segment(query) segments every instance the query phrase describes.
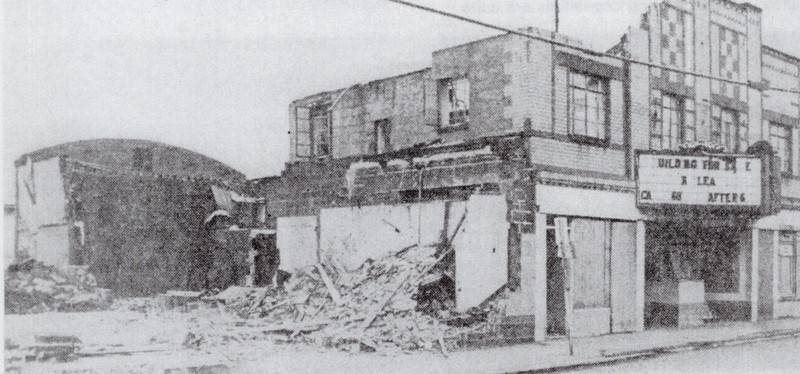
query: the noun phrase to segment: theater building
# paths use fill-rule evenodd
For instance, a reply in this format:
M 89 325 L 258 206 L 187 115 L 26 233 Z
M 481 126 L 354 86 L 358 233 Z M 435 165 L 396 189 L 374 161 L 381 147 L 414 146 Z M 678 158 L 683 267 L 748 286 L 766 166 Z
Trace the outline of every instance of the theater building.
M 433 52 L 431 68 L 300 98 L 290 105 L 291 158 L 282 176 L 252 181 L 253 190 L 266 199 L 269 221 L 275 228 L 283 267 L 290 269 L 322 261 L 340 269 L 353 269 L 366 259 L 416 243 L 434 243 L 457 232 L 453 276 L 456 286 L 456 309 L 465 310 L 506 288 L 510 292 L 506 315 L 527 317 L 538 341 L 560 334 L 586 335 L 638 331 L 658 325 L 687 326 L 729 319 L 758 319 L 800 314 L 798 292 L 798 237 L 800 230 L 800 144 L 799 59 L 761 45 L 761 9 L 727 0 L 669 1 L 650 5 L 638 27 L 632 27 L 607 54 L 590 53 L 579 40 L 532 28 L 520 30 L 534 37 L 504 34 Z M 568 298 L 563 291 L 565 284 L 572 285 Z M 795 93 L 774 91 L 777 86 Z

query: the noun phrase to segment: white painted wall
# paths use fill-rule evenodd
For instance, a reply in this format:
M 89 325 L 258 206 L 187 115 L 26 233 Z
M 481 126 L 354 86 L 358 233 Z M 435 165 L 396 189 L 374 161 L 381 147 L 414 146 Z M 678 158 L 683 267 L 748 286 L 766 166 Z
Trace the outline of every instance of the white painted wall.
M 64 183 L 60 168 L 60 160 L 57 156 L 49 159 L 33 162 L 29 160 L 23 165 L 17 167 L 17 185 L 19 222 L 18 243 L 20 252 L 28 254 L 32 257 L 53 265 L 63 265 L 68 264 L 69 252 L 69 240 L 66 218 L 66 195 Z
M 418 204 L 381 205 L 358 207 L 349 207 L 322 209 L 320 215 L 320 253 L 322 261 L 348 271 L 356 269 L 368 259 L 376 259 L 414 244 L 429 245 L 439 242 L 442 230 L 445 224 L 445 210 L 446 202 L 437 201 Z M 464 202 L 452 202 L 450 218 L 448 224 L 451 233 L 463 213 Z
M 4 214 L 3 219 L 3 242 L 4 264 L 4 268 L 14 261 L 14 246 L 15 224 L 15 213 L 11 213 L 9 214 Z
M 566 187 L 543 185 L 536 185 L 536 200 L 539 207 L 539 212 L 553 215 L 612 219 L 633 221 L 637 220 L 642 216 L 636 206 L 636 194 Z
M 36 259 L 50 265 L 61 266 L 69 265 L 69 226 L 65 225 L 54 226 L 40 227 L 35 236 L 36 246 L 36 251 L 31 255 Z
M 297 217 L 279 217 L 277 220 L 277 245 L 280 255 L 280 269 L 291 272 L 299 268 L 305 267 L 317 263 L 317 216 L 299 216 Z
M 466 219 L 454 241 L 456 268 L 456 310 L 461 311 L 477 306 L 503 286 L 508 281 L 508 238 L 509 224 L 507 220 L 507 205 L 504 195 L 472 195 L 467 202 L 467 214 Z

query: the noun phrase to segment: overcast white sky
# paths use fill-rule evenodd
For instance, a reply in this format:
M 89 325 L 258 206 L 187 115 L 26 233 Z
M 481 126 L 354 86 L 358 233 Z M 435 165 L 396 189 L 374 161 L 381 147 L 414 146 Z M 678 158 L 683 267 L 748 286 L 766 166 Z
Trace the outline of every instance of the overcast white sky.
M 80 139 L 104 137 L 150 139 L 188 148 L 218 159 L 254 177 L 278 174 L 288 157 L 288 105 L 293 98 L 430 66 L 431 51 L 498 33 L 381 0 L 304 0 L 258 1 L 236 0 L 75 0 L 21 1 L 3 0 L 2 130 L 3 195 L 5 202 L 13 202 L 13 162 L 19 155 L 42 147 Z M 561 32 L 581 39 L 597 49 L 604 50 L 616 43 L 629 25 L 637 25 L 650 0 L 561 0 Z M 417 0 L 424 4 L 512 28 L 531 26 L 553 29 L 552 0 Z M 800 7 L 794 0 L 751 0 L 764 9 L 764 43 L 800 57 L 799 26 Z

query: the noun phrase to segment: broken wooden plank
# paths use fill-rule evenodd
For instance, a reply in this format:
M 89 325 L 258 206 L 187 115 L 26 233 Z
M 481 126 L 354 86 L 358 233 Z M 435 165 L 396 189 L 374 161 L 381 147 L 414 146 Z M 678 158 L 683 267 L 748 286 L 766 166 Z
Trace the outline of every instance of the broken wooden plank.
M 331 297 L 336 305 L 343 305 L 343 300 L 338 290 L 333 283 L 324 269 L 321 264 L 316 264 L 316 267 L 322 278 L 323 282 L 328 290 Z
M 391 292 L 379 303 L 378 308 L 365 319 L 361 326 L 361 331 L 366 330 L 383 310 L 391 299 L 412 279 L 413 271 L 410 271 L 406 278 L 401 281 L 395 289 Z M 434 262 L 430 264 L 419 273 L 415 280 L 419 281 L 426 274 L 437 264 L 441 261 L 454 250 L 451 244 L 455 238 L 459 231 L 461 226 L 465 220 L 467 213 L 466 209 L 465 211 L 456 227 L 454 232 L 445 244 L 448 249 L 437 258 Z
M 248 332 L 258 333 L 259 332 L 265 333 L 274 332 L 284 332 L 293 334 L 296 332 L 305 332 L 317 330 L 331 324 L 337 323 L 341 324 L 363 320 L 364 316 L 354 317 L 344 319 L 332 319 L 311 321 L 300 323 L 290 323 L 274 324 L 256 327 L 238 328 L 231 329 L 231 332 L 241 333 Z

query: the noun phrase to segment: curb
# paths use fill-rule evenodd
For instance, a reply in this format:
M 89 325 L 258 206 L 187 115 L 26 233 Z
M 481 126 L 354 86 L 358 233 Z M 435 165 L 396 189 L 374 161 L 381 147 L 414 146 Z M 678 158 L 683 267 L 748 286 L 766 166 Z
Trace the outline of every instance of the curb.
M 581 369 L 614 364 L 645 359 L 682 352 L 704 350 L 762 342 L 794 338 L 800 337 L 800 329 L 794 329 L 790 330 L 775 331 L 760 333 L 737 337 L 732 339 L 716 340 L 693 342 L 672 346 L 649 348 L 650 349 L 631 351 L 624 351 L 608 354 L 598 357 L 587 358 L 578 362 L 544 368 L 540 368 L 516 372 L 517 373 L 551 373 Z

